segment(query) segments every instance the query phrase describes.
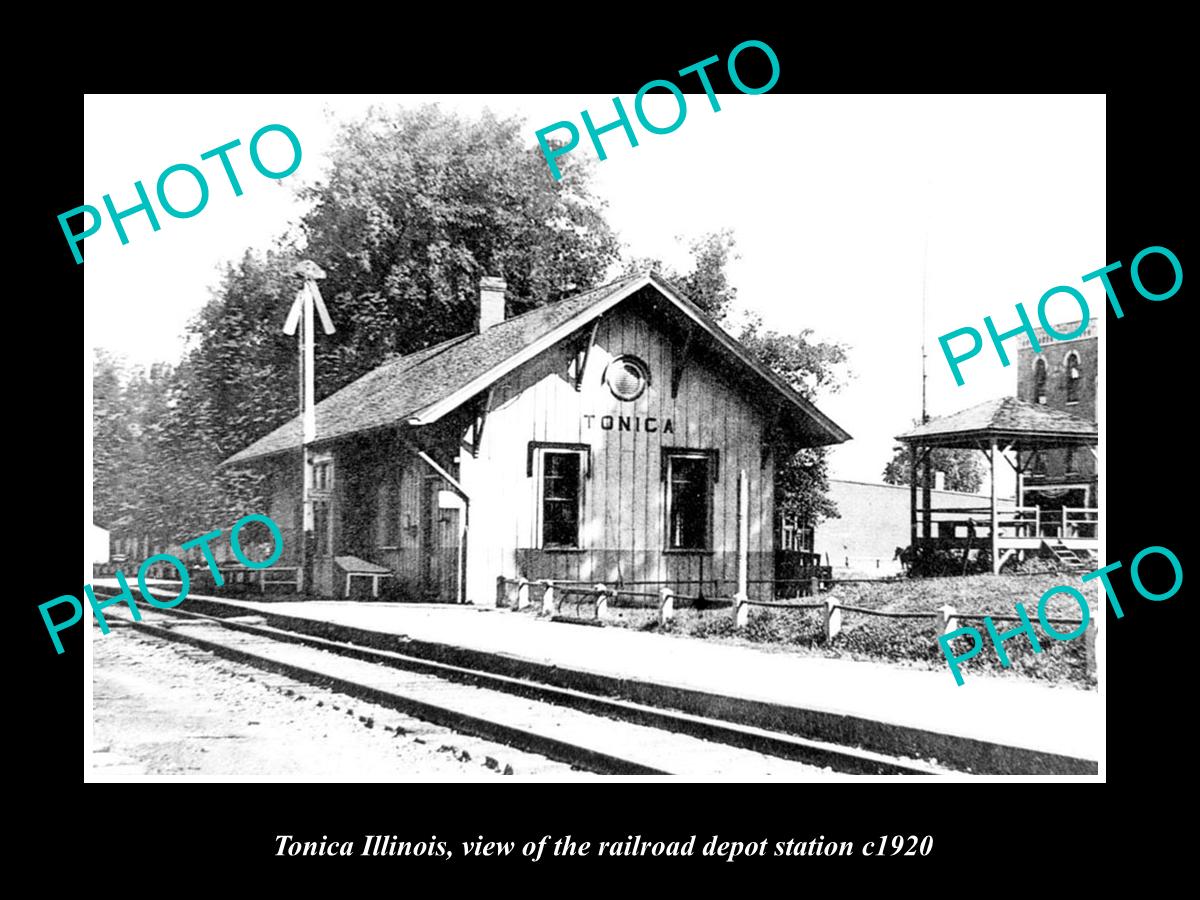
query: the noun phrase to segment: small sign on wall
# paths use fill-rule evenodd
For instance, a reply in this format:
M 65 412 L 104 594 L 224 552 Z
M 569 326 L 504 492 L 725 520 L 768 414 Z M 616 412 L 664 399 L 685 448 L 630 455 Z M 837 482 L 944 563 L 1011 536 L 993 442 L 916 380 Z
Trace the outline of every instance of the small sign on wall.
M 452 491 L 444 490 L 438 490 L 438 508 L 443 510 L 450 509 L 465 509 L 465 504 L 461 496 Z

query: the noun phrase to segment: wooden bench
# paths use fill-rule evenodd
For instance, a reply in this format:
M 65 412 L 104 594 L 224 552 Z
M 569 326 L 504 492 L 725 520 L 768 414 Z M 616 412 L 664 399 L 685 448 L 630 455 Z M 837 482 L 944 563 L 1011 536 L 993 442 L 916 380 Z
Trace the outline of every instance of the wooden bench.
M 390 578 L 394 576 L 391 570 L 383 566 L 352 556 L 339 556 L 334 558 L 335 564 L 345 572 L 345 598 L 350 599 L 351 579 L 355 577 L 372 578 L 372 596 L 377 599 L 379 595 L 379 582 L 381 578 Z

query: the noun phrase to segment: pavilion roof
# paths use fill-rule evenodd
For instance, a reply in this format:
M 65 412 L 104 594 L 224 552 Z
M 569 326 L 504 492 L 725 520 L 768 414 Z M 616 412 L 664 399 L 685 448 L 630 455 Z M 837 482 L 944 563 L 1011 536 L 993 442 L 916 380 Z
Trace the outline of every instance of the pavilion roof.
M 934 447 L 984 447 L 994 439 L 1003 447 L 1011 447 L 1018 450 L 1029 450 L 1076 446 L 1096 446 L 1098 442 L 1098 428 L 1095 422 L 1074 414 L 1009 397 L 990 400 L 952 414 L 935 418 L 896 437 L 901 441 L 915 445 Z

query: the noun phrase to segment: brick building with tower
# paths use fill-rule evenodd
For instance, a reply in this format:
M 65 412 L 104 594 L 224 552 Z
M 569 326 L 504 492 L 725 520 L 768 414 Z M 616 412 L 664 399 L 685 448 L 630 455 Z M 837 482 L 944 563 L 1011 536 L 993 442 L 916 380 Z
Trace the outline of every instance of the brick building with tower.
M 965 565 L 972 551 L 987 551 L 993 573 L 998 573 L 1009 559 L 1021 559 L 1032 552 L 1054 557 L 1069 569 L 1084 570 L 1094 563 L 1099 549 L 1097 389 L 1098 343 L 1095 325 L 1090 325 L 1075 339 L 1063 340 L 1036 329 L 1037 349 L 1024 334 L 1017 355 L 1017 395 L 995 399 L 921 424 L 896 438 L 909 446 L 913 466 L 910 478 L 910 527 L 913 552 L 961 553 Z M 917 497 L 917 467 L 937 448 L 980 450 L 989 462 L 991 494 L 987 508 L 936 509 L 929 497 Z M 1001 509 L 997 493 L 997 466 L 1009 465 L 1016 476 L 1016 502 L 1011 511 Z M 1057 333 L 1071 333 L 1080 323 L 1057 325 Z
M 993 470 L 1006 465 L 1016 474 L 1015 496 L 954 494 L 940 490 L 935 472 L 933 489 L 917 491 L 910 485 L 889 485 L 830 480 L 830 493 L 841 515 L 807 530 L 788 520 L 780 524 L 785 545 L 792 534 L 807 538 L 804 548 L 844 571 L 898 569 L 897 550 L 908 545 L 965 554 L 988 550 L 997 571 L 1007 559 L 1035 553 L 1054 556 L 1070 567 L 1088 566 L 1098 549 L 1099 508 L 1097 465 L 1098 346 L 1097 325 L 1092 322 L 1078 337 L 1066 341 L 1035 329 L 1041 352 L 1035 352 L 1027 336 L 1021 335 L 1016 361 L 1016 396 L 1001 397 L 932 420 L 897 438 L 911 445 L 915 460 L 935 446 L 980 451 Z M 1079 321 L 1055 326 L 1057 333 L 1072 333 Z
M 1034 352 L 1028 337 L 1022 333 L 1018 355 L 1017 399 L 1064 412 L 1095 422 L 1097 418 L 1098 360 L 1097 324 L 1093 321 L 1079 337 L 1067 341 L 1048 336 L 1042 327 L 1035 330 L 1042 350 Z M 1024 502 L 1050 512 L 1063 508 L 1098 507 L 1098 491 L 1096 456 L 1086 448 L 1064 447 L 1021 454 L 1021 466 L 1025 469 Z M 1054 326 L 1061 333 L 1070 333 L 1078 327 L 1079 321 Z

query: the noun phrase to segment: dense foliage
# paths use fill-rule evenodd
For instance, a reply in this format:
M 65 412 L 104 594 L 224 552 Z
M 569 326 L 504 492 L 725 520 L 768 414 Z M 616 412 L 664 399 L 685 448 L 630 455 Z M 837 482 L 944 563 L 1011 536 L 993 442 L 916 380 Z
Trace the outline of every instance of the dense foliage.
M 979 491 L 983 483 L 984 468 L 980 451 L 972 449 L 935 448 L 931 452 L 931 472 L 943 472 L 945 476 L 944 486 L 945 490 L 975 493 Z M 906 485 L 910 483 L 912 455 L 908 443 L 895 447 L 894 455 L 883 470 L 882 479 L 885 484 Z M 917 482 L 918 487 L 923 487 L 924 467 L 918 467 Z M 914 425 L 920 424 L 920 420 L 914 420 Z
M 154 542 L 171 543 L 221 527 L 260 505 L 261 476 L 218 468 L 221 461 L 297 415 L 297 346 L 281 329 L 300 282 L 292 270 L 302 257 L 317 262 L 327 274 L 319 287 L 338 330 L 317 336 L 315 369 L 318 400 L 392 358 L 473 329 L 481 275 L 500 275 L 506 279 L 509 316 L 598 285 L 617 259 L 617 242 L 589 185 L 589 166 L 571 165 L 560 182 L 548 180 L 540 151 L 527 147 L 521 121 L 487 115 L 469 120 L 429 107 L 373 113 L 339 131 L 326 180 L 304 191 L 309 206 L 292 238 L 227 266 L 212 298 L 190 324 L 188 350 L 179 366 L 157 364 L 148 372 L 129 370 L 103 351 L 94 360 L 94 521 L 122 534 L 149 535 Z M 846 348 L 814 341 L 808 331 L 788 336 L 765 330 L 753 319 L 734 334 L 807 397 L 819 389 L 836 389 Z M 725 327 L 736 292 L 725 272 L 735 244 L 727 231 L 703 236 L 691 246 L 692 271 L 666 274 Z M 780 468 L 781 509 L 809 518 L 833 512 L 825 498 L 825 454 L 806 450 Z
M 316 342 L 317 399 L 331 394 L 386 360 L 472 329 L 480 275 L 500 275 L 507 280 L 511 315 L 598 284 L 618 255 L 616 241 L 588 187 L 588 166 L 575 164 L 559 183 L 547 180 L 540 152 L 526 147 L 521 121 L 485 115 L 470 121 L 431 107 L 375 113 L 344 127 L 335 141 L 327 180 L 305 191 L 311 208 L 300 220 L 299 241 L 283 241 L 264 255 L 249 254 L 227 268 L 212 299 L 191 324 L 189 349 L 180 367 L 157 366 L 149 373 L 123 371 L 116 360 L 101 353 L 94 362 L 95 519 L 100 525 L 166 542 L 203 533 L 255 506 L 258 477 L 217 469 L 222 460 L 287 421 L 298 412 L 296 339 L 280 331 L 299 283 L 292 269 L 301 256 L 319 263 L 329 276 L 319 286 L 338 330 Z

